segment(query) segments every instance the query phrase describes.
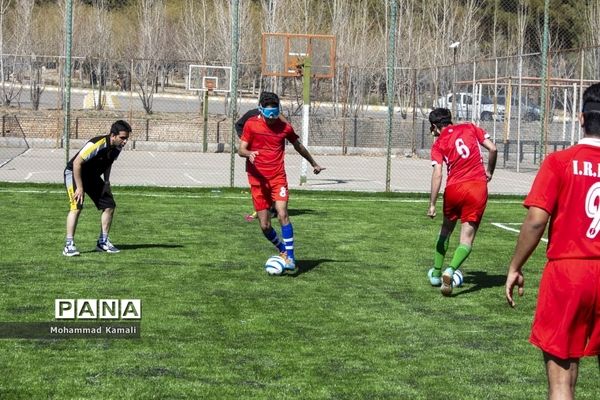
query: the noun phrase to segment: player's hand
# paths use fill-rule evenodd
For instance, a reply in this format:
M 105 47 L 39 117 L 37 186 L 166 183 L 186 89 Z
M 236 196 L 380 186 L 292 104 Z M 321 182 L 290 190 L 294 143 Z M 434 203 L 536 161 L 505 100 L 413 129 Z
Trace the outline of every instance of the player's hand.
M 84 199 L 84 193 L 83 189 L 78 187 L 75 191 L 73 195 L 74 200 L 79 204 L 82 204 Z
M 513 296 L 513 290 L 516 285 L 518 288 L 518 295 L 521 297 L 524 293 L 524 279 L 523 275 L 521 271 L 508 271 L 507 278 L 505 286 L 505 293 L 507 301 L 510 306 L 514 308 L 515 306 L 515 302 Z
M 492 179 L 492 174 L 487 171 L 486 172 L 487 182 L 490 182 Z
M 251 151 L 248 156 L 249 161 L 250 161 L 253 165 L 256 158 L 259 154 L 259 152 L 257 151 Z
M 427 214 L 429 217 L 433 219 L 437 214 L 436 211 L 436 207 L 434 206 L 430 206 L 428 211 Z
M 327 169 L 323 167 L 322 167 L 317 164 L 318 165 L 313 166 L 313 173 L 315 174 L 319 174 L 321 171 Z

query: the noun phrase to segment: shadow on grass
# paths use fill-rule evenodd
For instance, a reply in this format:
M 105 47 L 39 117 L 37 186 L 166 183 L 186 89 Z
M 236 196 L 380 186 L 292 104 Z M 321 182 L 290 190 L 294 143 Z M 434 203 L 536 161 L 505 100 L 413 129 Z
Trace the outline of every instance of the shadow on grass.
M 456 289 L 457 291 L 453 293 L 451 297 L 458 296 L 474 292 L 484 289 L 504 286 L 506 281 L 506 275 L 490 275 L 486 272 L 480 271 L 473 271 L 464 275 L 464 283 L 474 285 L 469 288 L 464 290 Z
M 175 244 L 148 243 L 141 243 L 137 244 L 116 244 L 115 246 L 121 250 L 134 250 L 138 249 L 157 248 L 180 248 L 184 247 L 183 245 Z
M 297 277 L 305 273 L 309 272 L 320 265 L 321 263 L 326 262 L 334 262 L 337 260 L 327 259 L 317 259 L 313 260 L 309 259 L 304 259 L 296 262 L 299 270 L 296 274 L 287 276 L 293 277 Z
M 185 246 L 175 244 L 171 244 L 149 243 L 142 243 L 138 244 L 114 244 L 120 250 L 132 250 L 152 248 L 181 248 Z M 89 250 L 83 250 L 79 249 L 80 254 L 105 253 L 94 248 Z M 78 257 L 68 257 L 75 259 Z
M 320 214 L 321 212 L 313 210 L 314 209 L 288 209 L 288 215 L 291 216 L 307 215 L 316 214 Z

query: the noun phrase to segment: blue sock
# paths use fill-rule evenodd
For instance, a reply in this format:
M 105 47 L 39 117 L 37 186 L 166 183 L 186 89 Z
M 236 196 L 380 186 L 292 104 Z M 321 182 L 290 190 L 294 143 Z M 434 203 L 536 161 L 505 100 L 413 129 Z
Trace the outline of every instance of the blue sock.
M 284 252 L 285 250 L 285 246 L 280 240 L 277 235 L 276 231 L 271 227 L 269 231 L 263 233 L 266 238 L 277 247 L 280 252 Z
M 98 239 L 99 242 L 104 243 L 106 242 L 108 238 L 108 234 L 106 233 L 101 232 Z
M 282 237 L 285 244 L 285 248 L 288 257 L 295 260 L 294 251 L 294 245 L 293 228 L 291 223 L 288 224 L 281 227 L 282 231 Z

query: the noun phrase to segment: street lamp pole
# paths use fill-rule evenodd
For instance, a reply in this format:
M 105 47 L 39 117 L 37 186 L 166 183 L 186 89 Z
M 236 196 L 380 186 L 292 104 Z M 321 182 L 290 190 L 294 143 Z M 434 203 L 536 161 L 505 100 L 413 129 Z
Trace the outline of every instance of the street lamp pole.
M 457 49 L 461 42 L 454 42 L 448 47 L 453 49 L 453 67 L 452 90 L 452 114 L 454 119 L 458 119 L 457 110 L 457 104 L 458 98 L 457 100 L 456 85 L 456 75 L 457 53 Z

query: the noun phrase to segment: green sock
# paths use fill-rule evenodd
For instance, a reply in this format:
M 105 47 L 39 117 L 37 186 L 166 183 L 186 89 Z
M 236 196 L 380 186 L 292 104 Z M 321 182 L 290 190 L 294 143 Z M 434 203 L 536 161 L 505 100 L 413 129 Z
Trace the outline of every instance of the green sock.
M 452 259 L 449 266 L 455 270 L 459 269 L 460 267 L 467 258 L 471 252 L 471 247 L 467 245 L 463 244 L 459 244 L 455 251 Z
M 449 237 L 445 237 L 440 235 L 437 240 L 435 252 L 434 257 L 434 270 L 433 276 L 441 276 L 441 270 L 448 247 L 449 243 Z

